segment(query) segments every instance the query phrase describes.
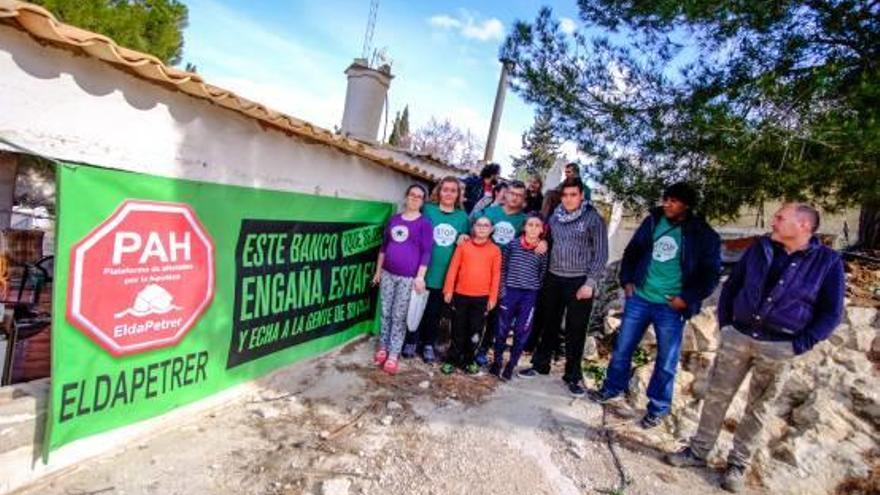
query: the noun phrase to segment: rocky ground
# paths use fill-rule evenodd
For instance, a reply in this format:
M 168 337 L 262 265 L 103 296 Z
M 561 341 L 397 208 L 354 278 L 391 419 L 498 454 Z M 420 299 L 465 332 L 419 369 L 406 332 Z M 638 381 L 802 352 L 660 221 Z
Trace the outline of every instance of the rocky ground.
M 767 446 L 757 453 L 751 476 L 752 485 L 765 487 L 774 493 L 833 493 L 843 480 L 872 479 L 875 487 L 880 483 L 876 474 L 880 452 L 880 355 L 880 334 L 877 308 L 848 305 L 843 322 L 828 341 L 821 343 L 811 352 L 797 358 L 778 404 L 777 414 L 767 431 Z M 681 368 L 678 373 L 673 411 L 664 426 L 678 438 L 687 438 L 695 431 L 704 394 L 710 393 L 708 379 L 719 338 L 714 306 L 708 306 L 686 325 Z M 731 444 L 733 430 L 746 405 L 747 378 L 733 402 L 725 422 L 727 433 L 720 439 L 715 463 L 720 465 Z M 632 407 L 644 407 L 645 393 L 651 370 L 651 363 L 647 362 L 634 371 L 625 405 Z M 613 334 L 619 325 L 619 317 L 613 311 L 606 321 L 606 334 Z M 642 344 L 648 356 L 654 352 L 655 341 L 650 330 Z M 600 351 L 594 358 L 601 363 Z
M 620 480 L 607 446 L 601 406 L 568 397 L 558 376 L 500 383 L 492 377 L 440 376 L 434 367 L 408 362 L 398 376 L 390 377 L 370 366 L 372 344 L 363 340 L 314 361 L 298 364 L 272 376 L 259 394 L 150 438 L 125 450 L 87 463 L 19 493 L 44 495 L 209 493 L 216 494 L 371 494 L 375 493 L 446 494 L 513 492 L 539 494 L 613 493 Z M 609 414 L 608 424 L 627 477 L 624 493 L 641 494 L 667 493 L 700 494 L 716 492 L 717 472 L 669 469 L 658 459 L 662 451 L 677 446 L 674 436 L 664 431 L 649 437 L 640 434 L 633 420 Z
M 83 464 L 19 493 L 44 495 L 154 494 L 458 494 L 473 493 L 580 494 L 584 493 L 685 494 L 721 493 L 716 484 L 737 420 L 745 406 L 742 389 L 731 409 L 710 470 L 669 468 L 660 461 L 663 453 L 678 448 L 695 429 L 701 403 L 719 337 L 712 302 L 687 325 L 673 413 L 660 428 L 645 432 L 635 424 L 642 413 L 654 344 L 651 332 L 645 337 L 627 398 L 604 409 L 586 400 L 569 398 L 556 370 L 553 376 L 502 383 L 489 376 L 439 375 L 437 367 L 407 360 L 398 376 L 391 377 L 371 366 L 372 343 L 363 339 L 322 357 L 287 368 L 262 381 L 260 392 L 117 452 Z M 749 481 L 749 493 L 819 494 L 824 493 L 880 494 L 880 370 L 877 308 L 850 305 L 843 324 L 831 339 L 797 360 L 769 431 L 767 447 L 758 452 Z M 613 335 L 619 325 L 619 303 L 610 300 L 601 334 L 590 339 L 585 367 L 592 378 L 601 379 Z M 609 448 L 609 440 L 619 458 L 620 471 Z

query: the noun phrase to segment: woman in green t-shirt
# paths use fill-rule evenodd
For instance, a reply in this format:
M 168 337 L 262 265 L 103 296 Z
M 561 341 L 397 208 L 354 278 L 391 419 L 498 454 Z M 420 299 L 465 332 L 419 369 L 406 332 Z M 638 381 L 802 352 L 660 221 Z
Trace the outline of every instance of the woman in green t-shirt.
M 439 322 L 444 305 L 442 289 L 446 274 L 449 265 L 459 237 L 467 234 L 469 227 L 468 217 L 463 207 L 463 186 L 456 177 L 448 176 L 442 179 L 432 191 L 430 202 L 423 207 L 423 213 L 433 226 L 433 235 L 432 254 L 425 278 L 426 286 L 429 292 L 428 301 L 417 332 L 408 332 L 402 354 L 403 358 L 411 358 L 420 350 L 425 363 L 434 363 L 437 358 L 435 351 Z

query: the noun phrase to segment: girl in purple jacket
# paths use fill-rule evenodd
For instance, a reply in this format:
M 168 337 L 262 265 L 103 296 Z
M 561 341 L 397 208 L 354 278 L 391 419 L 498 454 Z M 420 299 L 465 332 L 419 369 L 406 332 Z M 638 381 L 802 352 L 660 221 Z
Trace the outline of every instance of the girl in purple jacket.
M 419 294 L 426 290 L 424 277 L 430 260 L 433 238 L 433 229 L 430 221 L 420 213 L 428 191 L 423 186 L 414 184 L 407 189 L 403 212 L 392 216 L 386 227 L 378 258 L 376 271 L 372 283 L 380 286 L 381 308 L 381 329 L 378 347 L 374 360 L 375 364 L 383 367 L 384 371 L 393 374 L 397 372 L 399 357 L 406 334 L 406 322 L 410 296 L 413 289 Z

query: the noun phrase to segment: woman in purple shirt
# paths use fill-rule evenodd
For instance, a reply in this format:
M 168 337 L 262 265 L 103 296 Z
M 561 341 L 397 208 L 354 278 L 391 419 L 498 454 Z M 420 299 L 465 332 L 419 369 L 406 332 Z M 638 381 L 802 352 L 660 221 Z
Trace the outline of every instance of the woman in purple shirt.
M 430 221 L 420 213 L 428 191 L 423 186 L 414 184 L 407 189 L 403 212 L 393 215 L 386 227 L 378 258 L 376 271 L 372 283 L 380 285 L 381 307 L 381 329 L 378 347 L 374 360 L 376 364 L 383 367 L 384 371 L 393 374 L 397 372 L 399 357 L 406 334 L 406 322 L 411 290 L 421 293 L 426 290 L 424 277 L 430 260 L 433 238 L 433 229 Z

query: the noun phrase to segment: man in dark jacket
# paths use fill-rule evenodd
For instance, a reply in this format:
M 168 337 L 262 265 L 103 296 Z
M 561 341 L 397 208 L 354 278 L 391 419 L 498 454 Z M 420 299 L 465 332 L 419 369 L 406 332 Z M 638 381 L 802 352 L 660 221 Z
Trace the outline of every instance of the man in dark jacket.
M 494 186 L 497 182 L 500 175 L 500 165 L 493 163 L 489 163 L 483 167 L 479 175 L 471 175 L 462 179 L 465 185 L 464 205 L 466 213 L 470 214 L 477 202 L 486 195 L 490 195 Z
M 670 185 L 664 192 L 662 207 L 655 208 L 642 223 L 624 251 L 619 277 L 626 294 L 625 310 L 602 391 L 591 391 L 591 398 L 600 402 L 606 402 L 618 396 L 626 390 L 630 379 L 632 358 L 649 324 L 653 324 L 657 342 L 657 357 L 647 391 L 649 402 L 646 415 L 641 421 L 642 428 L 651 428 L 657 425 L 670 410 L 685 321 L 700 310 L 701 303 L 716 288 L 720 274 L 720 237 L 701 217 L 692 213 L 697 201 L 697 192 L 684 182 Z
M 842 260 L 836 252 L 820 244 L 814 233 L 819 225 L 819 213 L 806 204 L 785 204 L 774 216 L 771 235 L 759 239 L 746 251 L 722 289 L 718 307 L 718 319 L 721 330 L 721 341 L 703 405 L 699 427 L 689 446 L 666 457 L 667 462 L 676 466 L 706 466 L 705 460 L 715 443 L 730 403 L 748 373 L 752 371 L 745 414 L 737 424 L 733 445 L 721 484 L 726 490 L 735 492 L 743 489 L 745 472 L 755 449 L 760 444 L 764 423 L 771 415 L 771 406 L 781 391 L 793 358 L 806 352 L 819 342 L 829 337 L 839 323 L 843 311 L 844 273 Z

